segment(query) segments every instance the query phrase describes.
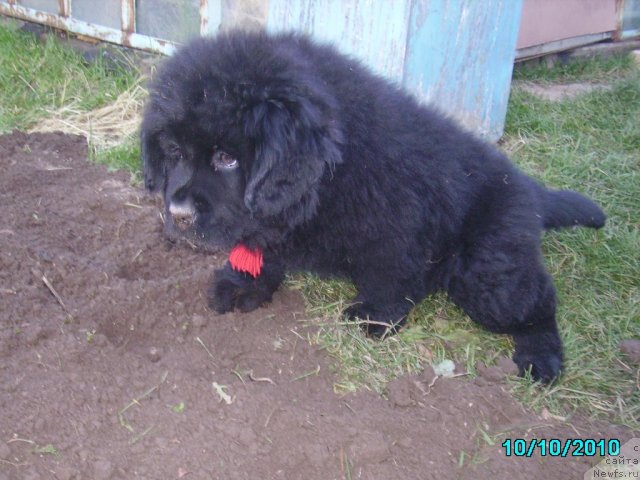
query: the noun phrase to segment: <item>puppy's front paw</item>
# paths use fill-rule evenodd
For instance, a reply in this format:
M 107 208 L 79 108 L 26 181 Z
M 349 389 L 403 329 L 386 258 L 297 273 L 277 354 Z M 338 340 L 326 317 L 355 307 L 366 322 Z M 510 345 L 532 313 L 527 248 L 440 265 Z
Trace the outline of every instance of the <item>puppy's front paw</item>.
M 214 276 L 212 283 L 209 288 L 207 296 L 208 298 L 208 306 L 213 310 L 220 314 L 228 312 L 234 309 L 239 290 L 238 286 L 235 283 L 228 279 L 219 279 Z
M 227 268 L 215 271 L 211 285 L 208 291 L 208 303 L 209 307 L 218 313 L 222 314 L 233 310 L 237 308 L 242 312 L 249 312 L 258 308 L 267 302 L 271 301 L 273 290 L 266 285 L 244 273 L 237 272 Z
M 361 302 L 353 305 L 347 308 L 344 313 L 349 320 L 356 321 L 361 321 L 360 325 L 367 335 L 376 338 L 381 338 L 386 335 L 392 335 L 397 333 L 407 320 L 405 314 L 398 313 L 397 320 L 387 320 L 387 318 L 394 318 L 394 316 L 389 316 L 389 312 L 384 309 L 376 308 L 367 302 Z

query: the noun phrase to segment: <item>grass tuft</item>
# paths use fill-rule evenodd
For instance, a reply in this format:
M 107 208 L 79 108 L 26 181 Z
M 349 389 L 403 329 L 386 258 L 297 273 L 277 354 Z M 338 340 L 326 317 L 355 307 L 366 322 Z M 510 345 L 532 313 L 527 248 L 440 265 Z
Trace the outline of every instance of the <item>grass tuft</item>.
M 517 81 L 529 81 L 539 83 L 567 83 L 571 82 L 606 83 L 624 78 L 634 70 L 634 60 L 629 54 L 617 54 L 606 57 L 599 56 L 580 58 L 575 58 L 560 62 L 550 69 L 544 62 L 529 62 L 522 64 L 517 64 L 512 78 Z
M 146 93 L 142 87 L 139 72 L 134 68 L 123 68 L 105 64 L 100 54 L 93 62 L 86 62 L 79 53 L 65 45 L 51 34 L 43 42 L 31 34 L 19 31 L 17 22 L 7 21 L 0 25 L 0 84 L 10 86 L 0 91 L 0 134 L 14 130 L 37 131 L 61 131 L 85 136 L 88 140 L 92 157 L 118 168 L 125 168 L 132 172 L 139 170 L 139 155 L 136 134 L 139 123 L 139 116 Z
M 30 128 L 43 118 L 48 117 L 50 112 L 72 105 L 79 111 L 90 111 L 114 102 L 122 92 L 134 86 L 138 77 L 138 72 L 108 67 L 98 58 L 95 62 L 87 63 L 78 52 L 64 45 L 56 38 L 50 35 L 45 41 L 41 41 L 31 34 L 18 31 L 18 23 L 8 22 L 0 26 L 0 84 L 11 87 L 2 89 L 0 107 L 0 132 Z

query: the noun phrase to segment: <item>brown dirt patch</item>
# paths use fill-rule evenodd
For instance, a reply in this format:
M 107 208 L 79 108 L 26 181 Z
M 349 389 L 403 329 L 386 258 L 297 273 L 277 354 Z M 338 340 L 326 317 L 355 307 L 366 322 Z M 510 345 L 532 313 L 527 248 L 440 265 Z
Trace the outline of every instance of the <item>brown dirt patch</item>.
M 583 94 L 590 93 L 597 90 L 611 90 L 612 86 L 607 84 L 595 83 L 583 83 L 553 84 L 539 84 L 531 82 L 517 82 L 515 86 L 529 93 L 546 100 L 557 102 L 567 99 L 571 99 Z
M 13 134 L 0 137 L 0 303 L 0 479 L 327 479 L 579 478 L 597 459 L 573 458 L 506 458 L 500 448 L 501 436 L 490 446 L 480 429 L 492 436 L 502 431 L 511 438 L 630 437 L 632 433 L 616 426 L 572 420 L 572 425 L 525 412 L 498 383 L 480 377 L 475 381 L 435 378 L 428 369 L 422 376 L 400 378 L 390 385 L 387 399 L 369 391 L 341 397 L 333 393 L 334 376 L 331 358 L 308 341 L 315 331 L 296 292 L 281 290 L 271 305 L 250 314 L 215 315 L 205 308 L 204 293 L 212 268 L 225 260 L 222 256 L 206 255 L 184 246 L 172 246 L 162 238 L 158 203 L 128 185 L 128 176 L 87 163 L 84 139 L 63 134 Z

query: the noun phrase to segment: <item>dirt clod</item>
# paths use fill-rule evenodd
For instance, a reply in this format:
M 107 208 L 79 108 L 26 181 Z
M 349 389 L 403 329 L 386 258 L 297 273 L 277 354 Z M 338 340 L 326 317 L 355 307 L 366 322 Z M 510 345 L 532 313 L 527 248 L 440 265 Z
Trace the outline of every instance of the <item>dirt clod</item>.
M 640 340 L 634 339 L 628 339 L 620 342 L 620 350 L 625 353 L 628 358 L 632 363 L 636 364 L 640 364 Z
M 159 361 L 161 359 L 162 353 L 160 349 L 156 347 L 152 347 L 148 350 L 147 354 L 147 358 L 152 362 L 155 363 Z
M 110 461 L 102 459 L 97 461 L 93 465 L 93 478 L 96 480 L 107 480 L 111 479 L 114 471 L 114 466 Z
M 0 442 L 0 459 L 3 460 L 7 460 L 11 454 L 11 450 L 9 446 L 5 443 L 4 442 Z

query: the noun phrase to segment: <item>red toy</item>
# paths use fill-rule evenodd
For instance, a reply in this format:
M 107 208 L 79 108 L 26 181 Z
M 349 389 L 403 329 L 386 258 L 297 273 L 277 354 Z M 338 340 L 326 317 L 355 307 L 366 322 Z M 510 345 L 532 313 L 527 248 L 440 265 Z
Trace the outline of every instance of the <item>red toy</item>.
M 260 275 L 263 264 L 262 250 L 258 249 L 253 250 L 241 244 L 237 244 L 231 251 L 229 255 L 229 261 L 233 269 L 241 272 L 245 272 L 256 278 Z

